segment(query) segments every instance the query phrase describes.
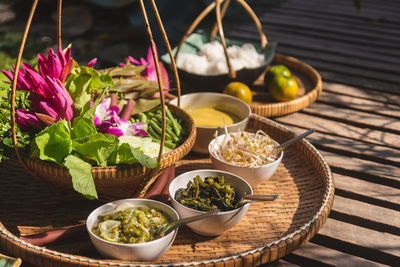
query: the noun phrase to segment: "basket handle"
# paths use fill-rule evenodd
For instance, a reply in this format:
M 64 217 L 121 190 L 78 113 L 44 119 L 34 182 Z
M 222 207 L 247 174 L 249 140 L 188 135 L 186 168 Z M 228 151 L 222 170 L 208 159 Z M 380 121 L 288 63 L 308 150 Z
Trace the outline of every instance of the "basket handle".
M 26 42 L 27 37 L 38 2 L 38 0 L 34 0 L 21 43 L 14 72 L 12 84 L 11 105 L 11 115 L 12 137 L 14 148 L 19 161 L 26 167 L 19 152 L 18 146 L 18 142 L 16 134 L 16 126 L 15 103 L 17 79 L 23 52 Z M 161 83 L 161 75 L 158 57 L 154 40 L 152 34 L 143 0 L 140 0 L 139 3 L 141 8 L 150 42 L 153 55 L 154 64 L 155 64 L 158 81 L 162 110 L 162 135 L 159 154 L 157 161 L 160 162 L 163 152 L 163 148 L 165 140 L 166 122 L 165 99 Z M 180 101 L 181 90 L 179 78 L 174 58 L 172 52 L 170 44 L 154 0 L 151 0 L 152 6 L 157 19 L 158 24 L 163 35 L 164 41 L 170 55 L 174 73 L 177 84 L 178 94 L 178 106 Z M 57 42 L 59 48 L 62 44 L 61 37 L 61 20 L 62 0 L 58 0 L 57 11 Z
M 17 79 L 19 70 L 21 63 L 23 51 L 25 46 L 28 34 L 31 24 L 33 17 L 35 13 L 38 2 L 38 0 L 34 0 L 27 22 L 22 39 L 20 47 L 18 54 L 14 72 L 12 84 L 11 101 L 11 120 L 12 138 L 14 149 L 16 153 L 18 159 L 25 168 L 25 163 L 22 158 L 19 152 L 18 146 L 18 142 L 16 134 L 16 124 L 15 105 L 16 91 Z
M 222 20 L 231 1 L 232 0 L 215 0 L 208 6 L 207 6 L 193 22 L 188 29 L 179 43 L 176 51 L 175 58 L 175 62 L 182 46 L 187 37 L 191 34 L 201 21 L 210 13 L 212 9 L 216 8 L 216 23 L 213 29 L 210 34 L 209 39 L 212 40 L 216 35 L 218 31 L 224 51 L 227 63 L 228 69 L 229 70 L 228 74 L 230 78 L 236 78 L 236 72 L 232 69 L 230 60 L 227 52 L 226 43 L 223 30 Z M 262 26 L 257 16 L 248 4 L 243 0 L 236 0 L 249 14 L 253 20 L 258 30 L 260 37 L 261 49 L 264 50 L 268 42 L 267 38 L 262 30 Z M 223 6 L 221 12 L 221 3 L 225 1 Z
M 263 51 L 268 43 L 268 42 L 267 38 L 265 34 L 262 29 L 262 25 L 257 16 L 251 8 L 245 1 L 241 0 L 235 0 L 238 2 L 242 5 L 249 14 L 253 20 L 257 28 L 260 38 L 260 46 Z M 221 13 L 222 19 L 223 19 L 227 9 L 231 1 L 232 0 L 225 0 L 224 7 L 223 5 Z M 209 40 L 211 40 L 216 36 L 218 29 L 218 27 L 216 23 L 215 25 L 209 36 Z

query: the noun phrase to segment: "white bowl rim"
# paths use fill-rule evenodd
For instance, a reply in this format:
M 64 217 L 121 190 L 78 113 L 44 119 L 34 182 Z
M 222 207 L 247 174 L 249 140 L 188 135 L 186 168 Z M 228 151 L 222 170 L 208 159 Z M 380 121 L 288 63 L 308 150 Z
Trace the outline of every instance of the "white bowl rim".
M 180 206 L 193 211 L 201 213 L 207 213 L 207 211 L 202 211 L 190 208 L 178 202 L 171 194 L 171 184 L 172 186 L 174 180 L 181 176 L 188 174 L 202 172 L 211 172 L 227 174 L 233 176 L 238 179 L 243 181 L 248 187 L 250 190 L 250 195 L 254 194 L 253 189 L 249 183 L 244 179 L 237 175 L 230 172 L 220 170 L 212 169 L 196 169 L 198 170 L 194 170 L 183 173 L 178 176 L 175 177 L 170 184 L 168 193 L 172 201 L 176 203 Z M 250 203 L 247 203 L 247 204 L 235 209 L 227 211 L 217 211 L 219 212 L 213 216 L 220 216 L 232 213 L 242 209 L 243 208 L 250 205 Z
M 147 202 L 152 203 L 156 203 L 161 204 L 171 210 L 176 215 L 177 219 L 179 219 L 179 215 L 174 208 L 162 202 L 155 200 L 151 199 L 137 198 L 130 198 L 128 199 L 123 199 L 110 202 L 108 202 L 98 207 L 89 214 L 86 221 L 86 228 L 90 235 L 103 242 L 112 245 L 116 245 L 124 247 L 140 247 L 145 245 L 149 245 L 158 241 L 165 238 L 165 239 L 171 235 L 174 235 L 175 233 L 178 229 L 176 229 L 168 234 L 168 235 L 161 237 L 151 241 L 140 243 L 129 243 L 129 244 L 114 242 L 108 241 L 99 237 L 95 234 L 89 229 L 88 220 L 91 215 L 92 217 L 94 213 L 101 208 L 106 205 L 117 203 L 121 202 L 122 203 L 126 201 L 138 200 Z M 140 207 L 144 207 L 143 205 L 141 206 L 137 206 Z
M 210 92 L 196 92 L 192 93 L 181 95 L 181 102 L 183 98 L 188 97 L 195 95 L 201 95 L 207 94 L 211 95 L 220 96 L 226 97 L 235 101 L 241 102 L 242 103 L 246 106 L 248 111 L 248 115 L 244 118 L 239 121 L 229 125 L 227 125 L 228 129 L 230 127 L 234 127 L 243 122 L 249 119 L 249 118 L 252 114 L 251 108 L 247 103 L 240 99 L 236 97 L 226 94 L 222 93 Z M 211 126 L 197 126 L 196 124 L 196 128 L 207 129 L 213 129 L 224 128 L 224 126 L 217 126 L 219 127 Z M 174 99 L 170 100 L 173 101 Z
M 282 151 L 281 150 L 280 155 L 277 159 L 270 163 L 260 166 L 240 166 L 224 161 L 226 160 L 221 159 L 215 155 L 214 149 L 212 149 L 212 143 L 215 142 L 216 139 L 221 138 L 226 134 L 223 134 L 212 139 L 209 144 L 208 149 L 211 156 L 217 160 L 218 160 L 227 165 L 230 166 L 238 168 L 258 169 L 264 168 L 276 163 L 276 162 L 281 161 L 283 157 L 284 151 Z M 270 138 L 272 141 L 278 145 L 279 145 L 279 143 L 273 139 L 271 138 Z M 254 134 L 256 133 L 247 132 L 247 133 Z M 242 132 L 244 131 L 240 131 L 238 132 L 233 132 L 236 133 Z

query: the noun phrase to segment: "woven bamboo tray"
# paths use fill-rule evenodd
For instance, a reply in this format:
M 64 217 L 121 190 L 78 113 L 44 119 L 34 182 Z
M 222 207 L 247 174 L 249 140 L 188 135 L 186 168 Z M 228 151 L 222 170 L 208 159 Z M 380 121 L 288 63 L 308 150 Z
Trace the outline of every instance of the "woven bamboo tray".
M 271 65 L 280 64 L 286 65 L 290 70 L 299 87 L 298 95 L 295 99 L 285 102 L 275 102 L 268 93 L 264 85 L 264 77 L 265 73 L 259 77 L 257 81 L 255 81 L 253 91 L 253 101 L 250 106 L 253 113 L 267 117 L 276 117 L 296 112 L 305 108 L 317 100 L 322 91 L 322 82 L 320 74 L 312 67 L 296 58 L 276 53 L 272 62 Z
M 323 225 L 330 211 L 333 201 L 334 183 L 329 166 L 319 152 L 305 139 L 286 149 L 283 160 L 277 171 L 269 181 L 255 188 L 255 193 L 264 194 L 279 194 L 279 198 L 274 202 L 266 203 L 252 203 L 247 213 L 238 225 L 218 237 L 204 237 L 196 235 L 188 227 L 181 227 L 173 246 L 159 261 L 142 263 L 111 260 L 102 258 L 91 244 L 87 234 L 55 242 L 46 247 L 34 246 L 20 239 L 17 226 L 31 226 L 44 227 L 48 225 L 59 226 L 72 225 L 86 218 L 90 211 L 103 203 L 99 201 L 82 200 L 80 196 L 70 190 L 55 190 L 32 178 L 16 163 L 12 161 L 0 166 L 0 186 L 3 190 L 0 196 L 0 247 L 8 253 L 25 261 L 40 266 L 139 266 L 148 265 L 159 266 L 164 264 L 170 266 L 190 265 L 213 266 L 254 266 L 273 261 L 286 255 L 303 245 L 313 237 Z M 253 115 L 249 122 L 248 131 L 262 129 L 279 142 L 292 138 L 294 134 L 282 126 L 266 118 Z M 190 154 L 176 163 L 177 175 L 189 170 L 211 167 L 209 158 L 201 158 L 196 154 Z

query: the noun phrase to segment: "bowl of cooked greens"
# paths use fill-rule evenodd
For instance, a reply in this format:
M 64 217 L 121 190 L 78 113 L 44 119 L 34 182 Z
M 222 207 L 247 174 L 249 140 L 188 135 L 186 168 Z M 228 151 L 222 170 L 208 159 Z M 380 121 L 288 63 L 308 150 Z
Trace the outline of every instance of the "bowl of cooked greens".
M 176 211 L 169 206 L 156 200 L 134 198 L 132 199 L 126 199 L 110 202 L 97 208 L 88 216 L 86 225 L 91 241 L 101 255 L 115 259 L 124 260 L 151 261 L 158 259 L 167 251 L 174 241 L 177 231 L 177 229 L 165 235 L 159 233 L 158 229 L 169 222 L 177 220 L 179 217 Z
M 203 169 L 186 172 L 176 177 L 171 183 L 169 187 L 169 193 L 172 205 L 181 218 L 185 218 L 203 214 L 212 211 L 219 211 L 215 215 L 195 222 L 189 223 L 188 227 L 196 233 L 200 235 L 209 236 L 215 236 L 223 233 L 233 227 L 240 221 L 247 211 L 250 204 L 241 204 L 240 199 L 245 195 L 252 195 L 253 191 L 250 185 L 243 179 L 238 176 L 228 172 L 209 169 Z
M 203 92 L 193 93 L 183 95 L 180 102 L 181 108 L 187 112 L 193 119 L 196 127 L 196 139 L 192 151 L 200 153 L 208 153 L 208 147 L 209 143 L 213 138 L 215 134 L 220 135 L 225 133 L 225 127 L 228 132 L 240 131 L 246 128 L 251 111 L 250 106 L 240 99 L 223 93 Z M 177 105 L 177 98 L 170 100 L 170 104 Z
M 208 147 L 213 168 L 233 173 L 243 178 L 253 187 L 255 187 L 271 178 L 276 171 L 283 157 L 283 151 L 276 150 L 276 148 L 279 144 L 264 132 L 260 130 L 254 133 L 243 131 L 233 132 L 215 137 L 210 143 Z

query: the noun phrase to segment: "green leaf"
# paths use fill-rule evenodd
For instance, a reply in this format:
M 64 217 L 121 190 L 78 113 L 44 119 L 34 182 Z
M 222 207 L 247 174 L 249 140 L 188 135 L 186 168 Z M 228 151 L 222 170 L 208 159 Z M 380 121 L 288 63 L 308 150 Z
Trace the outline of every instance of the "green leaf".
M 141 151 L 137 150 L 126 143 L 124 143 L 119 146 L 118 151 L 117 160 L 119 164 L 131 164 L 138 163 L 138 162 L 143 166 L 149 168 L 159 168 L 159 163 L 154 159 L 146 155 Z
M 82 110 L 86 104 L 90 101 L 91 97 L 91 93 L 95 91 L 99 91 L 112 85 L 113 85 L 112 77 L 107 74 L 101 74 L 97 71 L 95 69 L 84 66 L 82 66 L 73 69 L 66 82 L 65 86 L 70 94 L 75 106 L 78 110 Z
M 138 163 L 138 161 L 133 155 L 131 150 L 131 146 L 128 144 L 124 143 L 120 145 L 118 149 L 117 159 L 118 163 L 123 164 L 131 164 Z
M 72 139 L 76 139 L 96 134 L 97 132 L 92 119 L 90 118 L 79 117 L 75 118 L 73 122 L 73 126 L 71 132 L 71 137 Z
M 63 164 L 65 157 L 71 153 L 71 145 L 72 141 L 70 135 L 70 128 L 68 123 L 64 119 L 46 128 L 36 135 L 34 141 L 39 151 L 39 158 L 43 160 L 47 160 L 55 162 L 59 164 Z
M 142 166 L 149 168 L 159 168 L 160 166 L 159 162 L 156 161 L 158 160 L 153 159 L 150 157 L 146 155 L 141 151 L 135 149 L 131 147 L 130 146 L 133 157 L 137 159 Z
M 92 166 L 88 163 L 78 157 L 73 155 L 70 155 L 65 158 L 65 162 L 64 164 L 67 168 L 72 178 L 72 183 L 75 190 L 83 195 L 89 199 L 96 199 L 98 198 L 94 182 L 91 171 Z
M 107 166 L 107 160 L 110 156 L 118 147 L 118 137 L 108 134 L 96 133 L 96 134 L 81 138 L 72 140 L 72 149 L 82 156 L 92 160 L 96 161 L 99 166 Z
M 79 110 L 81 110 L 85 104 L 89 102 L 91 97 L 90 90 L 91 92 L 90 88 L 92 80 L 92 76 L 88 74 L 83 74 L 79 75 L 75 74 L 69 76 L 67 82 L 66 88 L 68 88 L 68 90 L 74 102 L 74 106 Z
M 133 114 L 137 114 L 142 112 L 146 112 L 158 106 L 161 102 L 159 98 L 154 98 L 156 99 L 140 99 L 136 101 L 135 110 L 134 108 Z

